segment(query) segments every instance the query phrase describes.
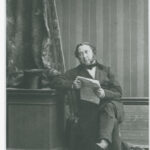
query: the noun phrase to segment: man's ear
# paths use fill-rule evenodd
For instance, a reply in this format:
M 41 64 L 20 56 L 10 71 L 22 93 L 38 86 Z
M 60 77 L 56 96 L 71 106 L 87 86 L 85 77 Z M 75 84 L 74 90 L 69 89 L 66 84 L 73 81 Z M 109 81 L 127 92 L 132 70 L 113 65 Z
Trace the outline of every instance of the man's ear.
M 78 57 L 75 58 L 80 62 L 80 58 Z
M 96 56 L 93 52 L 93 60 L 96 60 Z

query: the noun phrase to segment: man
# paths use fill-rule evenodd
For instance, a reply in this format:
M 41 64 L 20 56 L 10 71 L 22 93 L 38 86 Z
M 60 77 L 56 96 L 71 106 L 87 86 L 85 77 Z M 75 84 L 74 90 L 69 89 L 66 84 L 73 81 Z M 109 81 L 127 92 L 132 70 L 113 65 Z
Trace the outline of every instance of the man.
M 120 100 L 122 93 L 121 88 L 119 84 L 115 79 L 114 75 L 111 73 L 110 68 L 98 63 L 96 59 L 96 50 L 93 46 L 88 43 L 81 43 L 76 46 L 75 55 L 81 64 L 76 67 L 68 71 L 63 75 L 56 77 L 53 82 L 53 86 L 60 91 L 68 92 L 69 97 L 70 115 L 67 122 L 67 130 L 66 134 L 68 145 L 69 150 L 103 150 L 107 149 L 120 150 L 121 148 L 121 143 L 119 135 L 119 125 L 122 121 L 123 117 L 123 106 Z M 80 89 L 82 85 L 80 81 L 76 76 L 82 76 L 88 78 L 95 79 L 99 81 L 101 86 L 100 88 L 94 90 L 95 93 L 100 100 L 100 104 L 96 104 L 86 101 L 80 99 Z

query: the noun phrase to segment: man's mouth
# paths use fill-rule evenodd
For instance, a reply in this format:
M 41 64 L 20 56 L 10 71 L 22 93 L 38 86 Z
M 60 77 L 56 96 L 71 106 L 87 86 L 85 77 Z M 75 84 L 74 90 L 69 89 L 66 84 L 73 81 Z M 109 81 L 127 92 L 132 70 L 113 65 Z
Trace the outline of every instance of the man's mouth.
M 91 64 L 90 63 L 90 62 L 91 61 L 87 60 L 83 62 L 87 65 Z

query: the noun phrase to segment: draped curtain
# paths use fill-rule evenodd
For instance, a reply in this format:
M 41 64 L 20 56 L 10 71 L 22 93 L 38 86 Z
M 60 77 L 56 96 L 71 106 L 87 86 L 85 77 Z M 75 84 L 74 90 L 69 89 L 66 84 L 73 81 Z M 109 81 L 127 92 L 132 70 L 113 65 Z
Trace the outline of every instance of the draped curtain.
M 65 68 L 64 62 L 64 58 L 62 49 L 59 25 L 56 9 L 55 0 L 7 0 L 7 43 L 6 41 L 7 47 L 7 86 L 9 87 L 13 86 L 22 79 L 25 70 L 31 70 L 31 72 L 37 72 L 45 69 L 54 70 L 59 72 L 63 72 Z

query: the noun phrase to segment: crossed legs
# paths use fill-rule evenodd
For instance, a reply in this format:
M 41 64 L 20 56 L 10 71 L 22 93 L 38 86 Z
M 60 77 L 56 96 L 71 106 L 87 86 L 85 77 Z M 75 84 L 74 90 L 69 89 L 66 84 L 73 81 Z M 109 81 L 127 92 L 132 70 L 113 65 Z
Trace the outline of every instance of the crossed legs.
M 115 116 L 115 114 L 114 105 L 111 103 L 107 103 L 109 104 L 106 104 L 103 110 L 101 110 L 99 118 L 99 142 L 96 144 L 101 147 L 100 148 L 104 149 L 117 150 L 121 150 L 121 142 L 119 134 L 119 125 L 117 120 Z

